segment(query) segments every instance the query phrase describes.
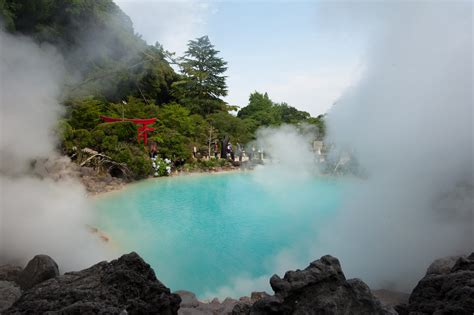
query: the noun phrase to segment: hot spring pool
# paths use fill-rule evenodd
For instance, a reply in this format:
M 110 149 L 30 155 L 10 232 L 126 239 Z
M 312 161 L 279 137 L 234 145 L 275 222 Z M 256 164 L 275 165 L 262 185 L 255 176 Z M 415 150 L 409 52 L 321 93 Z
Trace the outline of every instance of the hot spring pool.
M 130 186 L 125 190 L 98 198 L 95 202 L 98 209 L 98 227 L 110 236 L 121 252 L 136 251 L 154 268 L 158 278 L 174 291 L 182 289 L 193 291 L 201 298 L 217 295 L 228 295 L 239 294 L 238 290 L 257 289 L 268 285 L 268 277 L 279 271 L 275 264 L 275 257 L 281 257 L 285 250 L 300 242 L 316 242 L 318 227 L 324 226 L 337 210 L 341 192 L 341 183 L 333 179 L 323 178 L 311 178 L 288 182 L 284 180 L 275 181 L 253 172 L 188 176 L 148 180 Z M 305 267 L 314 257 L 288 257 L 305 263 L 300 268 Z

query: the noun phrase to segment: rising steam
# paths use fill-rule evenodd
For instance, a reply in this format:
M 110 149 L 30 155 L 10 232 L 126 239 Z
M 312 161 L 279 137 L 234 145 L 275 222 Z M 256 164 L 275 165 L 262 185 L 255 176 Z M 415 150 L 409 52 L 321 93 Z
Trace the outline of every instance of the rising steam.
M 446 3 L 427 3 L 401 3 L 390 13 L 397 17 L 387 28 L 381 39 L 374 44 L 368 56 L 365 75 L 356 86 L 345 94 L 328 114 L 329 140 L 355 152 L 356 157 L 370 178 L 349 189 L 338 217 L 332 226 L 322 233 L 322 242 L 314 252 L 323 254 L 329 252 L 339 256 L 349 274 L 360 277 L 376 287 L 392 284 L 398 289 L 409 290 L 414 286 L 430 262 L 437 257 L 456 254 L 466 254 L 474 249 L 473 131 L 472 4 L 468 2 Z
M 390 288 L 409 292 L 423 275 L 430 262 L 439 257 L 471 253 L 474 249 L 473 111 L 472 14 L 472 2 L 448 2 L 398 3 L 373 11 L 385 24 L 381 23 L 365 64 L 365 72 L 358 83 L 345 93 L 327 115 L 329 133 L 326 140 L 346 152 L 351 152 L 367 175 L 367 179 L 350 180 L 345 189 L 341 207 L 327 226 L 314 231 L 314 235 L 284 250 L 271 260 L 268 277 L 274 272 L 281 274 L 286 270 L 305 267 L 312 260 L 326 254 L 335 255 L 340 259 L 347 277 L 361 277 L 373 288 Z M 304 138 L 294 139 L 296 131 L 284 128 L 261 133 L 259 141 L 267 144 L 265 152 L 278 157 L 283 161 L 278 172 L 255 172 L 259 182 L 290 184 L 301 177 L 287 174 L 300 173 L 300 166 L 307 163 L 308 148 L 298 144 L 309 140 Z M 212 294 L 240 296 L 244 291 L 269 289 L 261 277 L 255 279 L 237 276 L 229 286 L 220 288 Z
M 62 57 L 50 46 L 39 46 L 25 37 L 16 37 L 0 32 L 0 129 L 0 263 L 24 263 L 36 254 L 43 253 L 52 256 L 63 270 L 79 269 L 104 259 L 104 250 L 99 242 L 87 231 L 86 224 L 91 222 L 91 210 L 88 204 L 83 187 L 71 178 L 58 181 L 50 178 L 33 175 L 33 165 L 42 159 L 55 157 L 56 142 L 52 131 L 62 111 L 59 102 L 64 71 Z

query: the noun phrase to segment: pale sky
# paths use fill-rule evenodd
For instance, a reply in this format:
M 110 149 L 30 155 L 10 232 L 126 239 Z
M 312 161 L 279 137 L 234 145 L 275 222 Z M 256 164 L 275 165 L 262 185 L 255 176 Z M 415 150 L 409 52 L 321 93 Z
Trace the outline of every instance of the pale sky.
M 227 80 L 229 91 L 226 101 L 233 105 L 244 106 L 248 105 L 248 97 L 253 91 L 266 92 L 274 102 L 285 102 L 301 110 L 309 111 L 313 116 L 325 113 L 344 91 L 348 87 L 357 80 L 363 67 L 363 59 L 369 40 L 370 29 L 365 14 L 366 8 L 362 2 L 278 1 L 215 1 L 182 0 L 176 1 L 145 0 L 114 0 L 131 17 L 136 31 L 151 45 L 158 41 L 169 51 L 175 51 L 179 56 L 184 52 L 188 41 L 207 34 L 223 59 L 228 62 Z

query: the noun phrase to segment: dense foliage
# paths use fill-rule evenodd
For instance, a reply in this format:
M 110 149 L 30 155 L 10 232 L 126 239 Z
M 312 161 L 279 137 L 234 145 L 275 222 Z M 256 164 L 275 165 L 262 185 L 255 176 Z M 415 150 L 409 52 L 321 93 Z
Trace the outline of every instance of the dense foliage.
M 223 59 L 216 55 L 220 52 L 215 50 L 207 35 L 188 42 L 188 48 L 180 63 L 183 74 L 182 79 L 174 84 L 175 94 L 181 103 L 187 107 L 194 113 L 200 114 L 204 116 L 213 113 L 224 110 L 226 103 L 220 98 L 227 95 L 227 87 L 223 73 L 227 70 L 226 63 Z
M 79 157 L 82 149 L 89 148 L 105 154 L 120 163 L 126 163 L 135 178 L 147 177 L 151 172 L 150 161 L 147 148 L 137 142 L 137 126 L 129 122 L 103 123 L 99 115 L 121 118 L 141 118 L 158 117 L 157 121 L 152 127 L 156 129 L 149 134 L 151 141 L 158 143 L 160 157 L 170 159 L 174 167 L 193 162 L 195 167 L 206 168 L 221 165 L 219 161 L 200 161 L 194 164 L 193 147 L 197 148 L 198 156 L 207 156 L 211 151 L 211 144 L 228 136 L 234 143 L 246 144 L 253 140 L 258 127 L 286 124 L 309 124 L 317 126 L 320 138 L 324 135 L 324 123 L 322 115 L 316 118 L 285 103 L 274 103 L 266 93 L 255 92 L 250 95 L 249 103 L 235 115 L 230 112 L 238 107 L 228 105 L 223 99 L 227 94 L 226 64 L 207 36 L 188 41 L 188 49 L 182 57 L 176 59 L 159 44 L 149 45 L 134 32 L 132 22 L 112 0 L 0 0 L 0 15 L 5 29 L 11 33 L 29 36 L 40 43 L 48 43 L 56 47 L 64 58 L 68 73 L 64 88 L 66 114 L 58 124 L 57 132 L 60 142 L 60 149 L 67 155 Z M 180 70 L 178 74 L 169 63 L 177 63 Z
M 238 112 L 237 116 L 250 124 L 252 124 L 256 127 L 265 126 L 271 126 L 285 124 L 298 124 L 305 123 L 317 126 L 318 133 L 317 138 L 323 138 L 325 131 L 324 124 L 322 115 L 315 118 L 310 116 L 310 114 L 306 112 L 297 110 L 296 108 L 292 107 L 285 103 L 274 103 L 269 97 L 267 93 L 253 92 L 249 98 L 249 104 Z

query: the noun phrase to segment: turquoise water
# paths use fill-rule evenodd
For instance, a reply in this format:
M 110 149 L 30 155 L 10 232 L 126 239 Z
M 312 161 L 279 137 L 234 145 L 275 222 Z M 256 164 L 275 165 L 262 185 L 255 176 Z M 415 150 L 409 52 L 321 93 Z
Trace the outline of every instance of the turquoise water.
M 96 200 L 99 216 L 97 225 L 119 246 L 121 251 L 136 251 L 154 268 L 158 278 L 173 290 L 185 289 L 195 292 L 200 298 L 211 292 L 215 292 L 221 287 L 230 285 L 235 278 L 242 275 L 253 278 L 276 273 L 271 262 L 273 257 L 294 244 L 316 236 L 318 227 L 323 225 L 337 209 L 341 191 L 341 184 L 335 180 L 319 178 L 291 181 L 280 180 L 276 182 L 265 177 L 261 178 L 250 172 L 209 175 L 188 176 L 151 180 L 132 185 L 120 192 L 107 195 Z

